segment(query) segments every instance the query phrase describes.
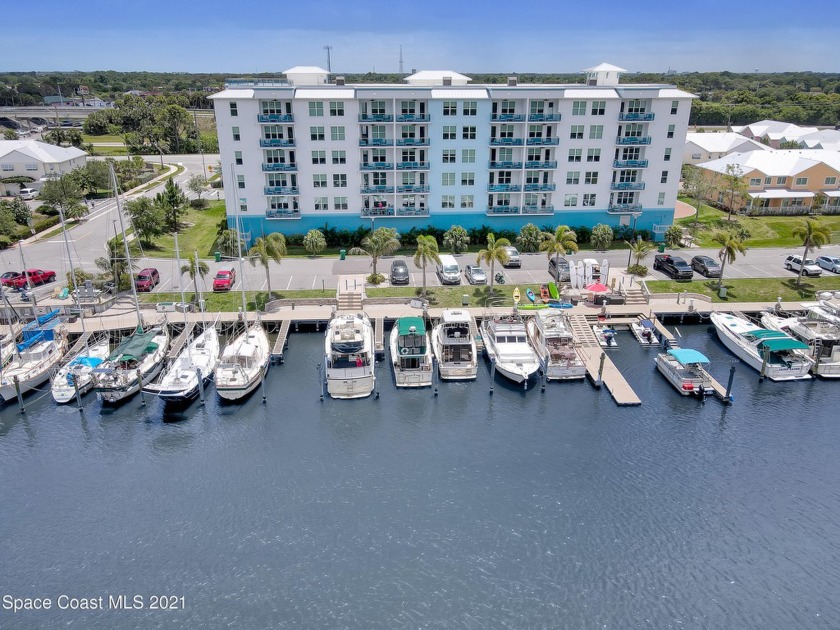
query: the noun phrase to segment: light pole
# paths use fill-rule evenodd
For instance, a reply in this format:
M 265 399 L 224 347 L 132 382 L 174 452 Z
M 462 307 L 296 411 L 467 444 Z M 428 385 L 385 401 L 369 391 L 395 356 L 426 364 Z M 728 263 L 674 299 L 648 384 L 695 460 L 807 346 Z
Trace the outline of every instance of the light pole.
M 632 247 L 635 243 L 635 236 L 636 222 L 641 213 L 633 213 L 633 219 L 632 232 L 630 242 L 630 251 L 628 252 L 628 256 L 627 267 L 631 266 L 630 265 L 632 254 L 633 252 Z

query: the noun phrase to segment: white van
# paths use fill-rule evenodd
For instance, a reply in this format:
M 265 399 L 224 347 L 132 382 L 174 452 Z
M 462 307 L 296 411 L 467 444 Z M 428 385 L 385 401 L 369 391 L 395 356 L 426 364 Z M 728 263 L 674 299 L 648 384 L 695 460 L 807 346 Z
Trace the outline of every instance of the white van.
M 460 275 L 461 271 L 459 266 L 453 255 L 439 255 L 440 261 L 437 267 L 436 272 L 441 283 L 444 284 L 461 284 Z
M 31 200 L 35 199 L 38 193 L 37 189 L 31 188 L 23 188 L 19 190 L 18 196 L 23 200 Z

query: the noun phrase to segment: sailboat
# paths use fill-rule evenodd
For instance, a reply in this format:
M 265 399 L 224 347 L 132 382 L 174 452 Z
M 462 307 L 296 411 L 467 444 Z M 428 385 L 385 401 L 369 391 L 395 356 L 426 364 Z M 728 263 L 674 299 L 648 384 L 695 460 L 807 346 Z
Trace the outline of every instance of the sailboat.
M 0 372 L 0 394 L 5 402 L 16 398 L 18 388 L 22 395 L 46 382 L 61 360 L 66 350 L 66 333 L 58 319 L 59 310 L 56 309 L 23 326 L 21 334 L 21 342 L 17 344 L 11 360 Z
M 144 331 L 131 263 L 130 252 L 125 234 L 119 193 L 112 165 L 110 171 L 115 193 L 117 210 L 131 283 L 138 323 L 135 332 L 123 340 L 103 364 L 93 370 L 96 390 L 100 395 L 104 403 L 115 404 L 127 399 L 140 391 L 142 384 L 152 381 L 161 371 L 169 344 L 169 336 L 165 323 L 148 331 Z
M 212 380 L 219 360 L 220 343 L 215 326 L 205 326 L 203 332 L 189 342 L 158 382 L 145 386 L 143 391 L 161 397 L 165 402 L 186 403 L 199 396 L 199 390 Z M 177 234 L 175 240 L 177 266 L 180 271 L 180 263 Z M 182 303 L 185 303 L 184 288 L 179 278 Z M 196 251 L 195 262 L 197 276 L 198 258 Z M 187 317 L 185 309 L 184 324 L 187 325 Z M 196 293 L 198 293 L 198 283 L 196 278 Z M 199 295 L 199 304 L 203 303 Z

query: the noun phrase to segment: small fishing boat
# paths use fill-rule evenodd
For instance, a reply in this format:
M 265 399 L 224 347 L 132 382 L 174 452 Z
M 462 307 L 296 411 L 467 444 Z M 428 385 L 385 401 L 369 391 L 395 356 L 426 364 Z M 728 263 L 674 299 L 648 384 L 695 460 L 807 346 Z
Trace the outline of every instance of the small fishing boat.
M 650 319 L 642 318 L 631 323 L 630 327 L 633 335 L 642 346 L 654 346 L 658 345 L 658 341 L 655 335 L 655 328 L 653 323 Z
M 693 349 L 673 348 L 664 353 L 658 354 L 655 359 L 656 367 L 682 396 L 694 395 L 703 398 L 707 395 L 714 393 L 711 377 L 707 370 L 710 360 L 698 351 Z
M 373 330 L 369 318 L 363 313 L 354 314 L 336 315 L 328 324 L 325 341 L 325 362 L 327 391 L 332 398 L 341 399 L 351 399 L 368 397 L 373 391 L 375 382 Z
M 466 310 L 443 310 L 440 322 L 432 329 L 432 350 L 438 362 L 439 375 L 442 380 L 474 380 L 477 375 L 477 359 L 476 344 L 470 332 L 471 322 L 471 316 Z
M 525 383 L 527 388 L 527 381 L 540 370 L 540 361 L 535 350 L 528 342 L 525 324 L 518 314 L 506 316 L 492 316 L 482 321 L 481 330 L 482 337 L 488 357 L 495 363 L 496 368 L 502 375 L 516 383 Z
M 431 386 L 433 378 L 432 354 L 423 318 L 411 316 L 398 318 L 390 335 L 390 345 L 392 364 L 397 387 L 418 387 Z
M 596 324 L 592 326 L 593 332 L 599 344 L 603 348 L 618 348 L 617 334 L 616 330 L 606 325 Z
M 568 324 L 566 315 L 559 311 L 539 311 L 536 316 L 528 318 L 526 322 L 526 329 L 530 343 L 545 363 L 547 380 L 566 380 L 583 379 L 586 375 L 586 367 L 578 351 L 578 343 Z

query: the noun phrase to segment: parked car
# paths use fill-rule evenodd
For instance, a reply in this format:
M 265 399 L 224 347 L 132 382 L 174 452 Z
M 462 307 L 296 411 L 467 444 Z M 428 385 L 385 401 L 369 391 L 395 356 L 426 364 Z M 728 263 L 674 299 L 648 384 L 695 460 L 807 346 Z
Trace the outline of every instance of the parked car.
M 548 264 L 548 271 L 556 283 L 557 282 L 566 282 L 570 280 L 570 269 L 568 260 L 561 256 L 549 259 Z
M 32 200 L 36 198 L 38 193 L 37 189 L 31 188 L 23 188 L 18 192 L 18 196 L 23 200 Z
M 16 278 L 21 276 L 20 272 L 9 271 L 4 273 L 0 277 L 0 284 L 11 287 L 14 286 L 13 281 Z
M 799 272 L 802 268 L 802 275 L 807 276 L 819 276 L 822 274 L 822 270 L 812 258 L 806 258 L 803 265 L 802 257 L 798 255 L 790 255 L 785 260 L 785 268 L 790 271 L 794 271 Z
M 721 273 L 721 268 L 718 262 L 712 258 L 707 256 L 700 255 L 698 256 L 694 256 L 691 261 L 691 268 L 704 276 L 708 278 L 719 278 Z
M 521 259 L 518 251 L 515 247 L 511 246 L 503 247 L 507 253 L 508 257 L 508 261 L 502 266 L 507 267 L 514 267 L 521 268 Z
M 673 279 L 682 280 L 690 280 L 694 277 L 692 269 L 686 261 L 682 258 L 677 256 L 673 256 L 669 254 L 658 254 L 654 257 L 653 270 L 659 270 L 668 275 Z
M 30 284 L 33 286 L 55 281 L 56 277 L 56 272 L 48 270 L 34 269 L 27 269 L 24 276 L 23 272 L 11 280 L 11 286 L 17 289 L 22 289 L 27 288 Z
M 101 291 L 108 294 L 115 295 L 117 292 L 116 287 L 116 283 L 113 281 L 107 281 L 103 283 Z
M 833 256 L 818 256 L 816 260 L 817 265 L 823 269 L 825 269 L 834 273 L 840 273 L 840 258 Z
M 230 291 L 236 280 L 236 274 L 235 270 L 231 268 L 232 269 L 222 269 L 218 271 L 213 280 L 212 289 L 214 292 L 221 291 Z
M 410 276 L 407 264 L 402 260 L 396 260 L 392 262 L 390 273 L 390 282 L 392 285 L 403 284 L 408 285 L 410 280 Z
M 467 265 L 465 268 L 464 275 L 470 285 L 487 284 L 487 277 L 485 271 L 480 266 L 472 265 Z
M 155 268 L 145 268 L 139 272 L 136 278 L 135 284 L 137 292 L 138 291 L 150 292 L 160 282 L 159 271 Z

